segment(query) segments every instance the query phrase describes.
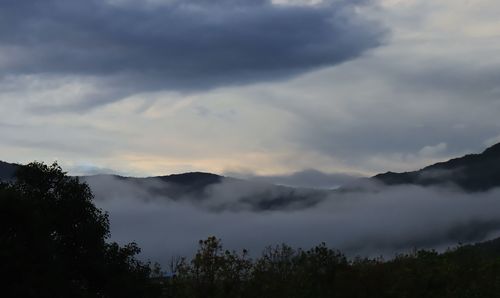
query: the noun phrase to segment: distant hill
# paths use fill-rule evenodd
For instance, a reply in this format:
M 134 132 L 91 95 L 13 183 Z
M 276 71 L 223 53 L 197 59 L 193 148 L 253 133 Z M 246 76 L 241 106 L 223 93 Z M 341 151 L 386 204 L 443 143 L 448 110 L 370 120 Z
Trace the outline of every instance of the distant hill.
M 18 169 L 19 165 L 10 163 L 5 163 L 7 162 L 0 161 L 0 181 L 3 180 L 10 180 L 14 178 L 16 170 Z
M 227 209 L 248 209 L 256 211 L 261 210 L 288 209 L 301 208 L 315 205 L 327 197 L 329 191 L 303 188 L 296 188 L 276 185 L 268 183 L 232 178 L 209 173 L 197 172 L 143 178 L 127 177 L 115 175 L 104 175 L 84 176 L 78 177 L 88 183 L 95 195 L 96 199 L 101 200 L 111 197 L 124 197 L 133 195 L 141 199 L 159 198 L 177 201 L 191 201 L 198 204 L 203 205 L 215 211 Z M 4 162 L 0 162 L 0 180 L 6 181 L 12 179 L 19 165 Z
M 90 184 L 96 184 L 96 181 L 113 179 L 119 181 L 135 186 L 143 188 L 148 188 L 152 194 L 176 197 L 183 195 L 200 195 L 207 186 L 219 183 L 225 178 L 215 174 L 200 172 L 192 172 L 188 173 L 141 178 L 131 177 L 127 177 L 116 175 L 101 175 L 85 176 L 79 177 Z
M 302 208 L 315 205 L 327 197 L 329 191 L 303 188 L 294 188 L 266 183 L 221 176 L 209 173 L 196 172 L 172 175 L 143 178 L 138 178 L 104 175 L 80 177 L 90 185 L 97 199 L 132 197 L 145 200 L 156 199 L 162 199 L 176 201 L 189 201 L 214 211 L 220 211 L 229 209 L 238 210 L 252 210 L 256 211 L 263 210 L 286 209 Z
M 425 186 L 444 185 L 455 185 L 467 191 L 473 192 L 486 191 L 496 187 L 500 187 L 500 143 L 486 149 L 482 154 L 471 154 L 444 162 L 434 164 L 417 171 L 401 173 L 388 172 L 374 176 L 373 179 L 381 182 L 387 185 L 412 184 Z
M 210 201 L 216 202 L 208 206 L 214 210 L 231 208 L 238 209 L 266 210 L 302 208 L 315 205 L 336 191 L 281 186 L 255 181 L 250 181 L 221 176 L 209 173 L 194 172 L 189 173 L 143 178 L 124 177 L 113 175 L 101 175 L 80 177 L 90 185 L 98 200 L 111 195 L 129 196 L 133 191 L 137 196 L 145 198 L 162 198 L 177 201 L 189 200 L 202 205 Z M 471 192 L 485 191 L 500 186 L 500 143 L 487 149 L 482 154 L 473 154 L 432 165 L 417 171 L 401 173 L 390 172 L 374 176 L 370 179 L 389 185 L 411 184 L 425 186 L 444 185 L 455 185 Z M 0 162 L 0 180 L 7 180 L 12 179 L 16 170 L 19 165 L 4 162 Z M 339 191 L 350 190 L 348 186 Z

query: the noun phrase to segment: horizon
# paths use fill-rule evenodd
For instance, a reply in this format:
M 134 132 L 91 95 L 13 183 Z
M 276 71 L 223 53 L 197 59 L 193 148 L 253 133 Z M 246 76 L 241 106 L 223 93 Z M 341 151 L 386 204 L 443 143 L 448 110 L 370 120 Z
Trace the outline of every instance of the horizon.
M 194 169 L 193 171 L 183 172 L 164 173 L 157 175 L 135 176 L 128 176 L 111 169 L 91 168 L 90 170 L 79 173 L 72 173 L 63 169 L 68 174 L 71 176 L 79 176 L 83 177 L 88 176 L 94 176 L 109 175 L 127 178 L 149 178 L 173 176 L 187 174 L 201 174 L 216 175 L 221 177 L 225 177 L 241 179 L 257 179 L 255 180 L 277 177 L 291 177 L 295 175 L 300 175 L 310 173 L 327 176 L 330 175 L 343 175 L 354 178 L 369 178 L 380 174 L 393 173 L 401 173 L 419 171 L 433 164 L 428 164 L 420 168 L 408 169 L 408 171 L 402 172 L 382 171 L 374 175 L 366 176 L 362 175 L 359 173 L 352 173 L 324 172 L 314 169 L 305 169 L 294 172 L 281 173 L 273 175 L 255 175 L 254 173 L 246 172 L 226 172 L 220 173 L 203 171 Z M 459 156 L 452 156 L 447 159 L 443 159 L 434 161 L 433 165 L 470 155 L 476 155 L 481 154 L 491 148 L 499 146 L 500 142 L 486 146 L 478 152 L 469 152 Z M 0 159 L 0 162 L 15 165 L 26 165 L 24 164 Z M 45 162 L 43 161 L 34 160 L 29 162 Z M 55 162 L 59 164 L 59 161 L 55 160 L 49 163 Z

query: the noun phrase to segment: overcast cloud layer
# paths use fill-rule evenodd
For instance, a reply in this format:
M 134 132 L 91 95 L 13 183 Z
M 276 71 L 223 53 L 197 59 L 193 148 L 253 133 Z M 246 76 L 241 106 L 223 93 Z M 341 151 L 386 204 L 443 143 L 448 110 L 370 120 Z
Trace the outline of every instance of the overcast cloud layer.
M 198 170 L 221 173 L 231 172 L 249 176 L 283 176 L 309 169 L 316 169 L 328 174 L 347 173 L 374 174 L 379 172 L 410 170 L 467 153 L 478 152 L 500 140 L 499 110 L 500 52 L 499 24 L 500 4 L 497 0 L 411 0 L 331 1 L 310 5 L 273 4 L 268 1 L 200 1 L 19 1 L 5 0 L 0 3 L 0 148 L 0 159 L 15 162 L 28 162 L 35 159 L 50 162 L 56 159 L 74 174 L 106 172 L 146 176 Z

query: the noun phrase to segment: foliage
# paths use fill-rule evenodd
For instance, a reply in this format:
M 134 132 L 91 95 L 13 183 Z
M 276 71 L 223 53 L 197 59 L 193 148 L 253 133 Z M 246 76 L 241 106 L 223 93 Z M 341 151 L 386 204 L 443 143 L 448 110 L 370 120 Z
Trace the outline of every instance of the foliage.
M 158 296 L 159 290 L 151 281 L 152 270 L 149 265 L 135 260 L 134 256 L 140 251 L 134 243 L 122 247 L 115 243 L 106 242 L 110 233 L 108 215 L 93 205 L 93 196 L 88 186 L 75 178 L 67 176 L 56 163 L 49 165 L 35 162 L 19 168 L 15 182 L 0 184 L 0 274 L 3 278 L 2 283 L 2 297 L 151 297 Z
M 253 261 L 246 257 L 246 253 L 239 255 L 234 252 L 224 251 L 220 240 L 212 236 L 204 241 L 200 241 L 200 248 L 190 263 L 183 259 L 174 266 L 177 270 L 165 285 L 168 297 L 288 297 L 292 298 L 309 297 L 382 297 L 395 298 L 408 297 L 497 297 L 500 290 L 500 240 L 485 243 L 472 246 L 463 246 L 440 254 L 434 251 L 417 251 L 407 254 L 401 254 L 390 260 L 357 258 L 349 261 L 341 252 L 327 248 L 324 243 L 309 250 L 296 250 L 286 245 L 267 248 L 260 257 Z
M 210 237 L 207 239 L 199 242 L 200 248 L 189 264 L 184 258 L 182 259 L 174 266 L 175 274 L 170 291 L 171 295 L 187 297 L 240 297 L 242 292 L 246 290 L 244 287 L 248 279 L 251 266 L 251 262 L 245 250 L 239 254 L 234 251 L 223 250 L 220 240 L 214 237 Z

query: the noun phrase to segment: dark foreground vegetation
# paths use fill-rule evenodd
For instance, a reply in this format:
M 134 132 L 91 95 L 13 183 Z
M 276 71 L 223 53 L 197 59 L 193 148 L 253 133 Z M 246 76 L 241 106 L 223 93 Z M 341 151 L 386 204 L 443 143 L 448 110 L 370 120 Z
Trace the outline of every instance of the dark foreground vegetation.
M 150 280 L 154 275 L 150 265 L 139 262 L 134 257 L 140 249 L 134 244 L 123 246 L 107 241 L 110 235 L 108 216 L 94 206 L 92 193 L 87 185 L 80 183 L 78 179 L 66 176 L 57 164 L 50 166 L 38 163 L 33 163 L 18 169 L 16 182 L 0 184 L 0 270 L 1 282 L 0 297 L 156 297 L 161 290 Z
M 165 282 L 167 297 L 361 297 L 500 297 L 500 240 L 473 246 L 464 246 L 442 254 L 431 251 L 417 251 L 399 256 L 387 261 L 380 259 L 360 259 L 348 260 L 342 253 L 328 248 L 323 244 L 309 250 L 295 250 L 285 245 L 267 249 L 260 258 L 252 262 L 244 252 L 239 254 L 223 250 L 217 238 L 210 238 L 200 243 L 200 250 L 190 262 L 180 260 L 176 267 L 176 274 Z
M 309 250 L 297 250 L 285 245 L 267 248 L 260 257 L 252 260 L 246 251 L 237 252 L 224 250 L 219 239 L 212 237 L 200 242 L 197 254 L 191 259 L 176 258 L 163 272 L 156 266 L 138 261 L 135 257 L 140 249 L 134 244 L 120 246 L 109 241 L 109 223 L 107 215 L 93 205 L 91 189 L 76 178 L 66 176 L 56 164 L 49 166 L 36 162 L 19 169 L 15 182 L 0 184 L 0 266 L 1 282 L 0 297 L 253 297 L 492 297 L 500 297 L 500 239 L 471 246 L 462 246 L 440 254 L 433 251 L 416 251 L 387 260 L 379 259 L 348 259 L 341 253 L 322 244 Z

